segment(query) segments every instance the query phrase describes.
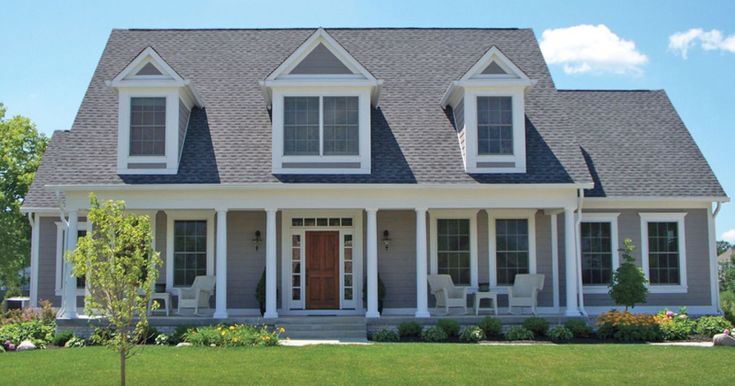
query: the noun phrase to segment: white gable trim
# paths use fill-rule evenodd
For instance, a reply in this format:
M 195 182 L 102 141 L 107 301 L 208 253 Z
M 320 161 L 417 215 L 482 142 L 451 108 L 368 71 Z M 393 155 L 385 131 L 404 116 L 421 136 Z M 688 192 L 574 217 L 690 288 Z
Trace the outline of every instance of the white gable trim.
M 468 80 L 472 78 L 496 79 L 499 78 L 512 78 L 530 81 L 529 77 L 509 59 L 495 46 L 492 46 L 459 80 Z M 491 62 L 496 62 L 500 67 L 508 73 L 507 75 L 499 74 L 481 74 Z

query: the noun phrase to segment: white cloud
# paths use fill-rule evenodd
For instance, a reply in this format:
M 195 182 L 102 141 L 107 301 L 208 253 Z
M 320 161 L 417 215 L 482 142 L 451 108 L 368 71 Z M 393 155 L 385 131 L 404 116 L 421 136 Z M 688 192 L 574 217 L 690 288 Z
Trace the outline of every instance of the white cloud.
M 720 240 L 723 240 L 728 242 L 731 244 L 735 244 L 735 229 L 731 229 L 721 234 Z
M 648 62 L 647 56 L 638 51 L 634 42 L 629 40 L 624 40 L 610 30 L 606 25 L 577 25 L 571 27 L 545 30 L 542 35 L 540 46 L 545 58 L 549 64 L 556 64 L 563 65 L 564 72 L 568 74 L 591 73 L 638 74 L 642 72 L 641 66 Z
M 685 59 L 687 58 L 689 49 L 698 44 L 706 51 L 720 50 L 719 51 L 735 53 L 735 34 L 731 35 L 727 37 L 723 37 L 723 33 L 717 29 L 713 29 L 709 31 L 705 31 L 700 28 L 692 28 L 687 31 L 675 33 L 669 36 L 669 50 L 680 55 Z

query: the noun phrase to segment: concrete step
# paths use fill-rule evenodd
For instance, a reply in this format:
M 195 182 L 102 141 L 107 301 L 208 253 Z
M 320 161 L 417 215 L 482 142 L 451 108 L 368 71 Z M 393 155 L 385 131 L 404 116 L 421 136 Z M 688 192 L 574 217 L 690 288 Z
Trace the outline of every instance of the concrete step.
M 359 331 L 329 330 L 327 331 L 313 331 L 291 332 L 287 331 L 283 336 L 292 339 L 304 339 L 327 340 L 352 339 L 367 339 L 366 330 Z
M 356 324 L 341 323 L 337 324 L 314 324 L 310 325 L 300 324 L 279 324 L 278 327 L 282 327 L 289 331 L 310 331 L 333 330 L 352 330 L 356 331 L 365 330 L 368 326 L 365 324 Z
M 282 317 L 277 320 L 274 325 L 285 329 L 283 336 L 292 339 L 317 340 L 342 340 L 346 339 L 355 340 L 365 340 L 367 337 L 367 326 L 366 319 L 361 316 L 357 317 L 345 316 L 310 316 L 306 317 Z

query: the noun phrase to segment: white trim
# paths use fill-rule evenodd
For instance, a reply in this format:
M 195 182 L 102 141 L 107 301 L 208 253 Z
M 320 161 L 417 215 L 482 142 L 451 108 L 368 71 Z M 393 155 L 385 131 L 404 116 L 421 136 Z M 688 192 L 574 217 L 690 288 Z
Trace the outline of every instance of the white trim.
M 558 215 L 557 211 L 552 213 L 547 213 L 550 218 L 551 248 L 552 268 L 553 290 L 552 298 L 553 296 L 553 308 L 558 311 L 560 308 L 560 293 L 559 270 L 559 254 L 558 231 Z
M 719 284 L 718 269 L 717 252 L 716 229 L 715 218 L 721 207 L 720 203 L 717 203 L 714 213 L 711 208 L 707 210 L 708 230 L 708 246 L 709 254 L 708 254 L 710 265 L 710 293 L 712 305 L 717 311 L 717 315 L 722 313 L 720 302 Z
M 438 274 L 438 219 L 465 219 L 469 220 L 470 242 L 470 285 L 467 286 L 470 293 L 476 292 L 479 286 L 478 281 L 478 245 L 477 220 L 479 209 L 430 209 L 429 212 L 430 263 L 430 270 L 431 274 Z
M 585 197 L 582 209 L 608 209 L 612 210 L 633 209 L 683 209 L 710 208 L 712 202 L 721 202 L 721 198 L 709 197 L 681 197 L 677 198 L 667 197 L 608 197 L 604 198 L 598 197 Z
M 64 280 L 63 276 L 64 256 L 66 252 L 66 239 L 65 235 L 66 233 L 65 224 L 59 221 L 55 222 L 57 228 L 55 260 L 56 264 L 55 279 L 55 296 L 63 296 L 63 290 Z M 89 232 L 89 227 L 87 222 L 80 222 L 77 223 L 77 232 L 82 231 Z M 76 291 L 77 296 L 84 296 L 87 288 L 77 288 Z
M 34 308 L 38 306 L 38 283 L 39 261 L 40 233 L 40 215 L 36 212 L 35 215 L 29 214 L 29 219 L 32 228 L 31 237 L 31 248 L 30 265 L 31 271 L 30 276 L 30 289 L 29 293 L 30 301 L 30 307 Z
M 677 222 L 677 234 L 679 254 L 680 285 L 657 285 L 648 283 L 647 286 L 650 293 L 688 293 L 686 249 L 686 239 L 685 220 L 686 212 L 673 212 L 671 213 L 639 213 L 640 218 L 641 236 L 641 247 L 642 267 L 646 278 L 650 278 L 649 271 L 649 252 L 647 223 L 652 222 Z
M 507 293 L 508 285 L 499 286 L 497 282 L 497 259 L 496 236 L 496 220 L 501 219 L 526 219 L 528 222 L 528 235 L 529 273 L 534 275 L 537 271 L 536 240 L 535 221 L 536 209 L 486 209 L 488 216 L 488 251 L 489 287 L 496 289 L 500 293 Z
M 174 271 L 173 267 L 174 261 L 174 221 L 179 220 L 202 220 L 206 221 L 207 227 L 207 275 L 214 275 L 214 222 L 215 212 L 211 210 L 198 210 L 180 211 L 166 211 L 167 223 L 166 258 L 165 262 L 166 274 L 166 290 L 173 294 L 174 284 Z
M 612 270 L 613 272 L 620 266 L 619 251 L 620 246 L 619 241 L 619 235 L 618 218 L 621 213 L 588 213 L 582 212 L 580 223 L 581 228 L 581 223 L 609 223 L 611 228 L 611 246 Z M 608 285 L 593 285 L 583 284 L 583 294 L 606 294 L 610 291 Z M 583 253 L 582 250 L 581 241 L 582 237 L 580 228 L 579 239 L 580 241 L 579 249 L 581 258 Z M 582 269 L 580 259 L 580 276 Z

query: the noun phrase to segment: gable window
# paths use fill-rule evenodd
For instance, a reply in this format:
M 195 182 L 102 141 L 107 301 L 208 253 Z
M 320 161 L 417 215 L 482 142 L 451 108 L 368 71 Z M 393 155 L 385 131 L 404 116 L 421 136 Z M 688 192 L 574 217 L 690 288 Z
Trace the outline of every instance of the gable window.
M 176 220 L 174 223 L 174 279 L 173 286 L 188 286 L 192 284 L 196 276 L 207 275 L 207 221 L 203 220 Z
M 315 156 L 324 155 L 328 156 L 339 155 L 359 155 L 359 112 L 358 97 L 346 96 L 285 96 L 284 101 L 284 140 L 283 151 L 286 156 L 310 155 Z
M 687 213 L 641 213 L 642 247 L 642 263 L 644 271 L 649 281 L 649 292 L 686 292 L 686 250 L 684 236 L 684 217 Z
M 166 97 L 132 97 L 130 103 L 130 156 L 161 156 L 165 155 L 166 107 Z
M 513 116 L 512 97 L 508 96 L 479 96 L 477 100 L 478 155 L 513 155 Z
M 515 279 L 515 274 L 526 274 L 530 272 L 528 219 L 496 219 L 496 237 L 497 285 L 512 285 Z
M 438 274 L 449 274 L 456 285 L 471 285 L 470 250 L 470 219 L 438 219 L 437 224 L 437 235 L 438 247 L 437 251 L 438 261 Z

